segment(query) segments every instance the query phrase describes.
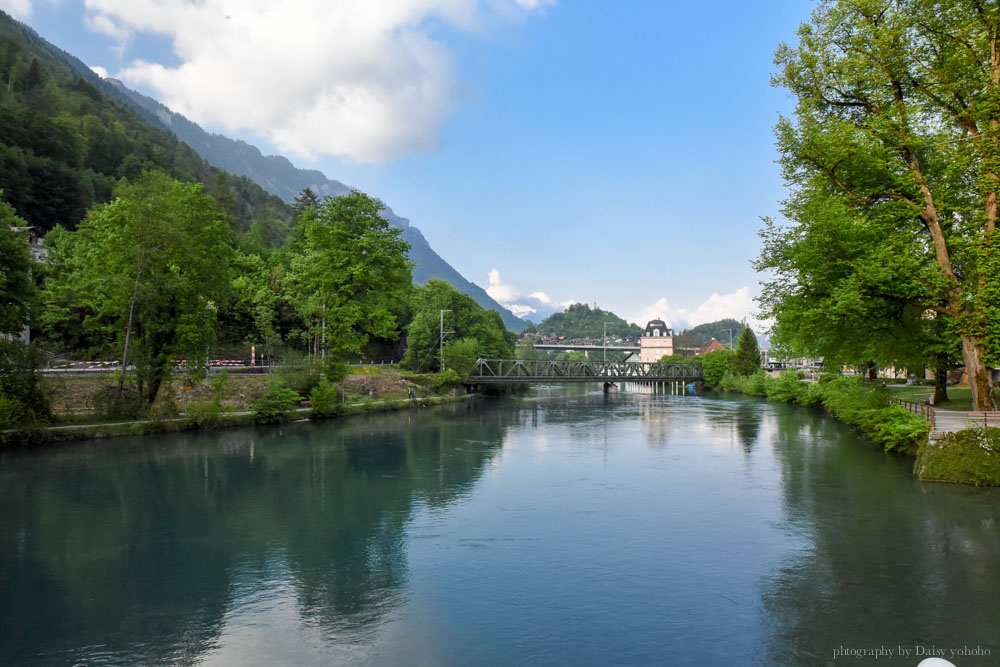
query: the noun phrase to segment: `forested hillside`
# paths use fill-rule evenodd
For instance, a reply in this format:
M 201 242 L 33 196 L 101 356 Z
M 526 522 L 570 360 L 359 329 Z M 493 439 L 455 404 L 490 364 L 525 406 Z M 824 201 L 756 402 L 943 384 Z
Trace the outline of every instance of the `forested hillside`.
M 737 340 L 744 327 L 743 323 L 731 318 L 701 324 L 683 331 L 675 336 L 674 343 L 675 347 L 684 348 L 692 348 L 701 347 L 713 337 L 724 344 L 729 345 Z
M 233 229 L 240 232 L 254 231 L 266 245 L 276 246 L 284 239 L 292 216 L 291 208 L 278 197 L 268 194 L 251 180 L 216 169 L 173 135 L 153 126 L 129 108 L 107 96 L 92 76 L 80 71 L 82 64 L 37 36 L 34 32 L 0 11 L 0 188 L 19 216 L 45 233 L 58 224 L 73 230 L 93 204 L 107 202 L 120 179 L 136 179 L 144 170 L 158 169 L 183 182 L 202 182 Z
M 151 123 L 172 133 L 190 146 L 211 164 L 227 171 L 247 177 L 287 202 L 291 202 L 306 188 L 320 196 L 344 196 L 352 190 L 348 185 L 327 177 L 320 171 L 297 168 L 283 156 L 266 156 L 257 148 L 243 141 L 235 140 L 219 134 L 209 132 L 155 100 L 128 88 L 115 79 L 97 82 L 119 100 L 134 109 Z M 484 289 L 464 277 L 434 251 L 419 229 L 411 225 L 409 220 L 396 214 L 390 207 L 386 206 L 381 215 L 394 226 L 402 230 L 402 238 L 410 244 L 409 258 L 414 262 L 413 280 L 422 285 L 433 279 L 445 280 L 461 291 L 467 294 L 483 307 L 498 312 L 509 329 L 520 333 L 527 324 L 489 296 Z M 84 72 L 83 76 L 95 76 Z
M 597 308 L 592 308 L 586 304 L 577 303 L 572 305 L 565 311 L 553 314 L 543 320 L 537 327 L 537 331 L 542 334 L 555 334 L 569 338 L 601 338 L 605 331 L 605 323 L 607 323 L 606 331 L 609 336 L 630 337 L 635 338 L 641 334 L 641 328 L 634 324 L 630 324 L 614 313 Z

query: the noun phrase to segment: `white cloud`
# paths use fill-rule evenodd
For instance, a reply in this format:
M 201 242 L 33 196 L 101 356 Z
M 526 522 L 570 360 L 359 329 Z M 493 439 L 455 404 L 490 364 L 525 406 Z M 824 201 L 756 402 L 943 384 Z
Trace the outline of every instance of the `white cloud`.
M 31 0 L 0 0 L 0 8 L 11 15 L 15 18 L 23 20 L 31 17 L 33 8 Z
M 726 318 L 745 319 L 753 325 L 755 329 L 760 330 L 759 324 L 752 318 L 755 308 L 750 286 L 744 286 L 728 294 L 713 293 L 709 298 L 697 307 L 693 309 L 671 307 L 667 297 L 662 297 L 652 304 L 642 309 L 637 318 L 631 321 L 643 326 L 652 319 L 661 318 L 675 331 Z
M 250 131 L 266 138 L 283 152 L 306 158 L 337 156 L 364 162 L 380 162 L 410 153 L 440 148 L 440 129 L 461 99 L 454 55 L 433 36 L 430 25 L 436 21 L 467 32 L 482 32 L 497 16 L 525 15 L 549 3 L 538 0 L 348 0 L 286 0 L 86 0 L 89 28 L 124 42 L 137 33 L 158 33 L 170 38 L 178 66 L 136 60 L 117 75 L 127 82 L 152 88 L 164 103 L 195 121 L 231 132 Z
M 487 294 L 496 301 L 504 305 L 512 303 L 518 299 L 521 295 L 520 291 L 514 286 L 501 280 L 499 272 L 494 268 L 489 273 L 489 285 L 486 290 Z
M 103 79 L 107 79 L 109 75 L 108 72 L 104 67 L 98 66 L 91 66 L 90 69 Z
M 520 289 L 512 284 L 503 282 L 497 269 L 492 269 L 489 273 L 489 285 L 486 290 L 489 296 L 519 317 L 535 316 L 532 320 L 539 321 L 551 313 L 561 311 L 576 302 L 575 300 L 556 301 L 542 291 L 536 291 L 524 296 Z

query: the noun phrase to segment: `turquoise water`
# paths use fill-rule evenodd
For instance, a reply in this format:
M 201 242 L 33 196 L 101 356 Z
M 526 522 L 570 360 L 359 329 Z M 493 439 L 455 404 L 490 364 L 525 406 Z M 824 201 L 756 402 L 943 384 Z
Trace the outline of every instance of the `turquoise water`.
M 577 389 L 540 389 L 531 395 L 339 421 L 77 444 L 39 452 L 6 452 L 0 459 L 0 664 L 410 665 L 529 664 L 915 664 L 935 650 L 990 650 L 990 655 L 950 657 L 958 665 L 1000 663 L 1000 494 L 998 490 L 916 483 L 909 471 L 912 460 L 883 454 L 819 412 L 756 401 Z M 843 653 L 881 648 L 895 653 L 876 659 Z

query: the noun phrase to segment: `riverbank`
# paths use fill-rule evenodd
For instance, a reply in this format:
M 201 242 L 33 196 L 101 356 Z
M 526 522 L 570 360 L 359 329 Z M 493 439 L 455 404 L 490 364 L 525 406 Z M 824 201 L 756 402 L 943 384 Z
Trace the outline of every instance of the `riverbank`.
M 271 375 L 215 374 L 192 384 L 175 383 L 165 386 L 150 410 L 149 418 L 115 419 L 100 414 L 100 394 L 109 387 L 110 377 L 66 377 L 50 383 L 47 388 L 53 407 L 52 422 L 3 433 L 0 439 L 6 446 L 31 446 L 70 441 L 244 426 L 262 422 L 260 410 L 256 402 L 268 393 L 270 387 L 288 387 L 299 396 L 298 402 L 288 404 L 275 421 L 327 420 L 367 413 L 412 409 L 476 398 L 444 383 L 438 374 L 410 374 L 392 366 L 354 366 L 345 380 L 336 387 L 339 396 L 333 410 L 316 409 L 307 399 L 318 379 L 310 374 L 295 369 Z
M 761 372 L 744 378 L 727 374 L 720 383 L 721 390 L 766 397 L 770 400 L 825 408 L 831 415 L 857 428 L 866 438 L 883 447 L 886 451 L 915 457 L 913 473 L 920 480 L 992 486 L 1000 486 L 1000 428 L 978 428 L 963 430 L 936 441 L 930 441 L 930 424 L 924 419 L 889 401 L 893 394 L 880 386 L 864 382 L 861 378 L 834 377 L 815 382 L 802 381 L 794 371 L 786 371 L 776 379 Z

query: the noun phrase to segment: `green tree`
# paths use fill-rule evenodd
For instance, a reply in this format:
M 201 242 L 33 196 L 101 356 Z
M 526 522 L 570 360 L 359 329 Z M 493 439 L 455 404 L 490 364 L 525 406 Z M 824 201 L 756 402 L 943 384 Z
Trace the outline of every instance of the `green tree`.
M 613 313 L 596 307 L 592 309 L 589 305 L 577 303 L 570 306 L 563 312 L 552 314 L 540 323 L 537 328 L 538 332 L 544 334 L 556 334 L 571 339 L 588 337 L 593 338 L 602 338 L 605 330 L 605 322 L 608 336 L 637 337 L 642 333 L 640 327 L 632 325 Z
M 733 372 L 736 354 L 734 350 L 724 349 L 726 350 L 715 350 L 701 357 L 705 385 L 708 387 L 714 387 L 718 385 L 727 374 Z
M 20 334 L 28 320 L 29 308 L 35 292 L 32 276 L 33 261 L 25 237 L 10 228 L 27 225 L 2 198 L 4 192 L 0 189 L 0 334 Z
M 884 309 L 893 306 L 905 322 L 931 311 L 950 321 L 949 327 L 959 339 L 977 410 L 997 408 L 988 365 L 1000 360 L 1000 262 L 995 242 L 1000 154 L 1000 9 L 994 4 L 953 0 L 827 0 L 820 2 L 809 23 L 799 27 L 797 46 L 782 45 L 777 52 L 775 83 L 788 88 L 797 99 L 795 121 L 780 119 L 776 132 L 785 177 L 793 189 L 783 213 L 806 231 L 817 225 L 827 227 L 829 233 L 874 244 L 863 253 L 870 262 L 865 271 L 839 282 L 836 293 L 826 294 L 823 284 L 810 279 L 824 270 L 799 271 L 794 252 L 783 265 L 777 261 L 782 232 L 764 231 L 773 241 L 758 265 L 778 270 L 764 291 L 763 308 L 785 328 L 786 299 L 802 302 L 818 296 L 846 310 L 838 328 L 860 344 L 870 344 L 871 325 L 855 330 L 853 324 L 865 319 L 886 317 Z M 808 259 L 839 273 L 844 271 L 840 264 L 855 248 Z M 809 332 L 830 340 L 836 318 L 811 318 L 819 329 Z M 875 294 L 881 301 L 870 314 L 856 301 Z
M 326 197 L 316 209 L 307 209 L 302 216 L 289 249 L 290 267 L 287 283 L 292 301 L 305 324 L 312 345 L 314 360 L 328 353 L 337 362 L 360 353 L 370 337 L 392 338 L 398 335 L 396 314 L 402 307 L 411 287 L 411 263 L 406 256 L 410 245 L 400 238 L 401 230 L 392 227 L 379 215 L 384 205 L 364 194 L 356 191 L 349 195 L 335 198 Z
M 93 208 L 73 236 L 61 265 L 49 277 L 45 287 L 49 326 L 54 326 L 75 307 L 85 312 L 84 326 L 112 335 L 119 343 L 123 370 L 118 392 L 123 388 L 128 365 L 135 364 L 138 392 L 151 405 L 175 358 L 182 357 L 201 363 L 215 339 L 216 312 L 230 294 L 229 268 L 232 255 L 231 233 L 200 186 L 180 183 L 159 172 L 146 172 L 136 184 L 121 186 L 113 202 Z
M 761 357 L 756 336 L 750 327 L 744 326 L 737 343 L 735 354 L 733 361 L 733 373 L 739 375 L 748 376 L 760 370 L 761 366 Z
M 448 342 L 469 339 L 476 341 L 476 358 L 513 358 L 517 336 L 506 329 L 498 312 L 484 309 L 469 296 L 457 290 L 445 281 L 432 279 L 427 284 L 414 289 L 413 304 L 414 316 L 407 330 L 407 348 L 402 362 L 405 366 L 418 372 L 428 372 L 440 370 L 440 348 L 441 310 L 447 310 L 444 314 L 444 328 L 448 333 Z

